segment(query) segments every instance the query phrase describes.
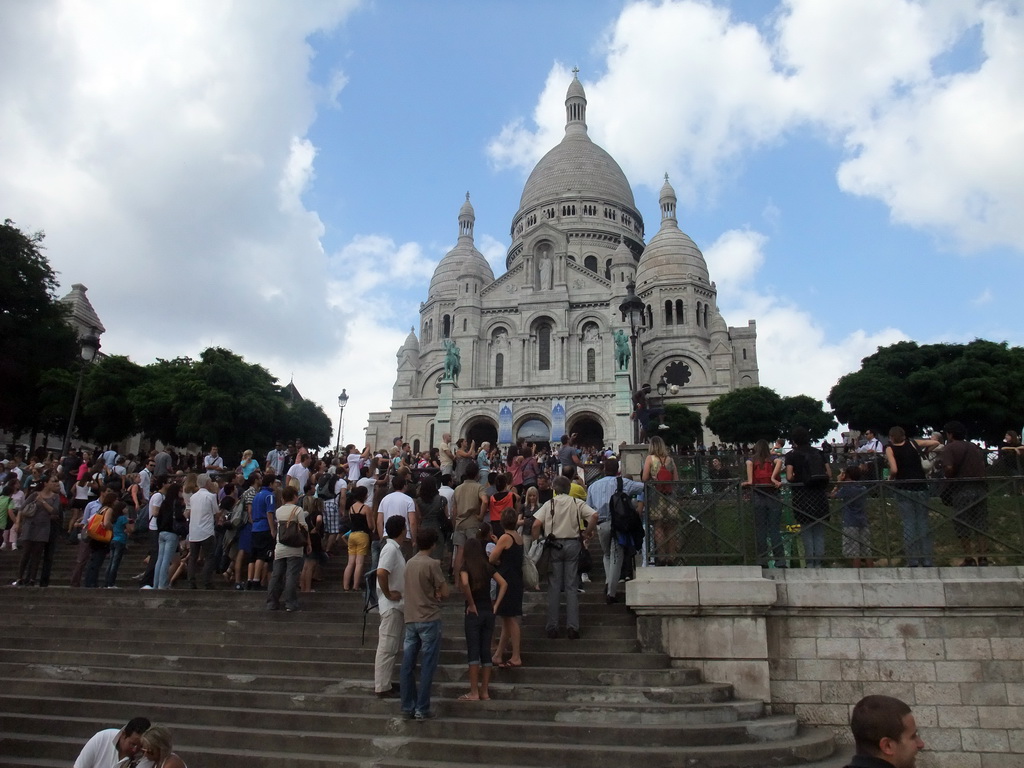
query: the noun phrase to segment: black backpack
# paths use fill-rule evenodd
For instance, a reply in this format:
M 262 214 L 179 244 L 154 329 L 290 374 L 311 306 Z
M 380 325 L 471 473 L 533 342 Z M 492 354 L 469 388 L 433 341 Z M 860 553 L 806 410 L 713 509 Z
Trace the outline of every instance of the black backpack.
M 332 500 L 336 498 L 337 494 L 335 493 L 336 483 L 339 478 L 336 474 L 330 473 L 326 473 L 318 480 L 316 491 L 316 496 L 323 500 Z
M 820 489 L 827 486 L 829 479 L 824 454 L 819 450 L 810 447 L 796 452 L 802 459 L 802 470 L 796 474 L 796 481 L 808 488 Z
M 638 549 L 642 546 L 644 535 L 643 523 L 636 509 L 630 496 L 624 492 L 622 478 L 616 478 L 617 490 L 611 497 L 609 501 L 609 510 L 611 530 L 620 546 Z

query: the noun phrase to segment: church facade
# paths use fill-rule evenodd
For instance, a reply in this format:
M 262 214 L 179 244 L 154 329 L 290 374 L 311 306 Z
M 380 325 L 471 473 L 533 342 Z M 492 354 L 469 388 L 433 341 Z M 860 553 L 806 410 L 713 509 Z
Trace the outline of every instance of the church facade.
M 649 242 L 628 181 L 616 161 L 587 136 L 586 99 L 582 84 L 575 77 L 567 91 L 565 137 L 538 162 L 528 179 L 512 223 L 505 273 L 497 277 L 474 243 L 474 210 L 467 195 L 458 215 L 458 241 L 437 266 L 420 309 L 419 335 L 413 329 L 400 350 L 390 412 L 371 413 L 367 431 L 367 444 L 382 446 L 399 436 L 421 450 L 440 444 L 442 433 L 505 444 L 519 437 L 544 442 L 575 431 L 586 444 L 616 445 L 633 440 L 631 391 L 646 382 L 665 392 L 664 403 L 681 403 L 705 416 L 708 403 L 735 388 L 758 385 L 755 322 L 728 328 L 717 307 L 717 291 L 699 247 L 677 226 L 675 194 L 667 177 L 660 193 L 660 228 Z M 620 328 L 629 337 L 632 328 L 619 309 L 632 284 L 643 305 L 643 330 L 637 334 L 636 358 L 624 367 L 616 362 L 614 335 Z M 461 369 L 455 378 L 449 369 L 454 358 Z

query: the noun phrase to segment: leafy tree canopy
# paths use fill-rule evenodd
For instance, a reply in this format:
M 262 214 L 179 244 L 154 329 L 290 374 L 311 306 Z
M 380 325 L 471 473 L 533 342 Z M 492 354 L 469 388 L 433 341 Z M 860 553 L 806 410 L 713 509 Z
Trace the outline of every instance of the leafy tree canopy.
M 665 409 L 664 422 L 670 428 L 666 430 L 659 430 L 652 419 L 652 434 L 659 434 L 668 446 L 692 447 L 700 436 L 702 431 L 700 415 L 684 405 L 678 404 L 668 404 Z
M 709 404 L 707 417 L 705 421 L 708 428 L 726 442 L 741 443 L 751 443 L 763 438 L 771 440 L 782 434 L 782 399 L 773 389 L 758 386 L 738 389 L 717 398 Z
M 902 342 L 882 348 L 862 361 L 861 370 L 842 377 L 832 389 L 828 398 L 838 418 L 858 430 L 869 428 L 884 431 L 898 424 L 913 433 L 939 428 L 949 420 L 959 420 L 967 426 L 969 436 L 997 444 L 1007 429 L 1018 429 L 1024 421 L 1024 349 L 979 339 L 966 344 L 943 344 L 919 345 L 914 342 Z
M 16 433 L 41 427 L 42 392 L 41 375 L 50 368 L 70 368 L 78 359 L 78 344 L 74 330 L 67 321 L 66 308 L 54 297 L 57 286 L 56 276 L 42 250 L 43 233 L 25 234 L 7 219 L 0 228 L 0 427 Z
M 806 395 L 781 397 L 772 389 L 765 387 L 750 387 L 736 390 L 721 396 L 709 404 L 707 426 L 725 442 L 742 443 L 753 443 L 760 439 L 773 440 L 778 437 L 787 435 L 795 426 L 805 426 L 813 439 L 820 439 L 837 426 L 831 414 L 825 411 L 821 401 Z

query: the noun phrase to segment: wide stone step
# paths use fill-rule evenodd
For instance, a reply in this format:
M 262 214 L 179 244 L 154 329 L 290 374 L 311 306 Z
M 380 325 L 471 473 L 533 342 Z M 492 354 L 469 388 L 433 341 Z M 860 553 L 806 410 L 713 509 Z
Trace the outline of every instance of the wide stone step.
M 377 632 L 368 628 L 366 642 L 360 647 L 357 634 L 354 642 L 343 644 L 327 642 L 318 634 L 272 636 L 261 641 L 259 637 L 248 637 L 244 643 L 224 631 L 200 632 L 189 631 L 187 639 L 142 641 L 136 632 L 129 630 L 104 632 L 102 649 L 110 653 L 133 654 L 144 652 L 162 656 L 229 656 L 250 659 L 277 659 L 299 647 L 321 650 L 310 654 L 310 658 L 337 659 L 361 663 L 373 661 L 376 652 Z M 19 633 L 9 626 L 6 633 L 0 629 L 0 649 L 33 649 L 37 651 L 77 651 L 83 647 L 83 642 L 91 645 L 95 638 L 95 633 L 54 634 L 38 627 Z M 576 656 L 574 649 L 580 646 L 564 639 L 550 640 L 546 638 L 525 638 L 523 655 L 531 667 L 565 663 L 565 656 Z M 633 654 L 639 651 L 637 640 L 602 639 L 598 642 L 585 643 L 587 649 L 594 648 L 609 654 Z M 466 659 L 465 638 L 447 633 L 442 639 L 442 659 L 448 663 L 457 663 Z M 668 664 L 668 656 L 652 653 L 647 655 L 662 658 Z
M 436 720 L 417 724 L 416 737 L 426 739 L 446 739 L 454 732 L 472 735 L 472 741 L 499 741 L 508 739 L 509 734 L 528 730 L 531 741 L 553 744 L 574 740 L 603 745 L 620 745 L 627 739 L 637 739 L 648 747 L 679 747 L 737 743 L 751 740 L 778 741 L 795 737 L 798 727 L 795 718 L 782 716 L 750 721 L 733 721 L 710 728 L 703 724 L 691 725 L 681 724 L 669 729 L 659 725 L 606 723 L 598 730 L 584 720 L 518 721 L 509 716 L 502 718 L 478 718 L 473 716 L 484 707 L 473 705 L 451 707 L 443 699 L 435 703 Z M 297 733 L 316 733 L 330 738 L 360 735 L 370 739 L 386 737 L 394 734 L 397 711 L 387 715 L 367 713 L 314 713 L 285 710 L 260 709 L 260 717 L 277 729 Z M 245 733 L 244 743 L 251 748 L 275 749 L 274 741 L 250 732 L 252 712 L 213 707 L 203 704 L 175 706 L 149 702 L 144 705 L 147 716 L 154 721 L 175 723 L 175 731 L 183 734 L 192 729 L 220 728 L 225 735 L 237 731 Z M 102 725 L 105 719 L 117 719 L 127 706 L 124 702 L 100 702 L 79 699 L 73 711 L 87 713 L 87 717 L 67 719 L 49 724 L 39 716 L 56 702 L 44 699 L 26 702 L 17 712 L 0 716 L 0 728 L 10 731 L 51 735 L 75 735 L 82 732 L 82 722 Z
M 505 697 L 506 685 L 496 682 L 491 685 L 494 698 L 491 702 L 463 702 L 454 697 L 466 690 L 452 685 L 453 697 L 438 695 L 433 698 L 451 718 L 469 716 L 479 719 L 576 722 L 589 726 L 605 723 L 615 726 L 627 724 L 662 725 L 706 725 L 752 719 L 763 716 L 763 704 L 758 701 L 738 701 L 730 699 L 726 686 L 701 686 L 704 697 L 692 703 L 682 704 L 657 701 L 653 697 L 638 703 L 623 702 L 578 704 L 559 701 L 518 701 Z M 206 706 L 235 711 L 253 711 L 253 697 L 245 690 L 230 690 L 180 686 L 162 688 L 157 694 L 149 684 L 112 683 L 61 679 L 47 682 L 45 697 L 38 694 L 41 687 L 35 678 L 12 678 L 3 680 L 2 711 L 19 712 L 52 711 L 57 702 L 87 700 L 102 702 L 115 722 L 126 710 L 140 708 L 148 713 L 156 700 L 156 706 L 195 708 L 198 699 Z M 396 700 L 382 700 L 372 696 L 372 683 L 368 680 L 332 681 L 320 693 L 300 694 L 269 691 L 260 693 L 259 702 L 261 708 L 304 713 L 357 713 L 390 717 L 395 714 Z M 88 711 L 96 717 L 102 713 L 71 706 L 71 711 Z
M 804 730 L 783 741 L 746 743 L 723 749 L 721 745 L 644 747 L 587 743 L 583 749 L 576 743 L 547 743 L 525 738 L 513 741 L 431 737 L 430 728 L 438 723 L 411 721 L 395 717 L 386 723 L 387 733 L 375 738 L 306 731 L 287 731 L 274 728 L 238 729 L 226 733 L 223 727 L 180 725 L 175 727 L 176 749 L 190 765 L 242 766 L 279 765 L 314 768 L 340 765 L 335 755 L 343 755 L 353 766 L 372 759 L 375 766 L 401 766 L 406 761 L 438 761 L 443 755 L 443 765 L 494 765 L 494 756 L 501 755 L 501 765 L 540 766 L 593 766 L 615 768 L 639 763 L 656 768 L 674 768 L 682 764 L 712 768 L 759 765 L 791 765 L 827 757 L 832 751 L 831 736 L 816 730 Z M 28 719 L 0 715 L 0 745 L 5 753 L 13 756 L 73 759 L 76 749 L 105 722 L 87 718 L 65 718 L 69 730 L 77 729 L 78 741 L 71 735 L 50 736 L 44 741 L 17 726 L 28 726 Z M 245 750 L 223 748 L 230 736 L 233 743 L 245 744 Z
M 496 670 L 495 675 L 521 683 L 563 683 L 575 685 L 688 685 L 701 682 L 698 670 L 685 668 L 665 668 L 664 660 L 656 656 L 652 659 L 640 654 L 621 654 L 614 666 L 565 666 L 564 660 L 534 653 L 534 665 L 527 654 L 523 667 Z M 225 664 L 223 656 L 132 654 L 125 658 L 123 654 L 88 650 L 51 651 L 46 665 L 62 669 L 88 670 L 93 667 L 108 668 L 120 666 L 126 661 L 134 669 L 171 669 L 182 672 L 214 674 L 224 672 Z M 334 661 L 327 658 L 312 660 L 290 658 L 290 654 L 284 654 L 274 659 L 258 659 L 239 656 L 232 660 L 233 668 L 240 671 L 273 669 L 277 674 L 333 680 L 342 679 L 373 679 L 373 658 L 362 662 Z M 34 665 L 38 659 L 38 649 L 6 649 L 0 655 L 4 662 Z M 440 669 L 447 679 L 463 680 L 469 672 L 463 656 L 463 663 L 442 663 Z M 626 663 L 634 664 L 638 661 L 652 661 L 652 667 L 637 669 L 624 668 Z M 587 661 L 586 656 L 607 658 L 610 654 L 586 654 L 581 659 Z

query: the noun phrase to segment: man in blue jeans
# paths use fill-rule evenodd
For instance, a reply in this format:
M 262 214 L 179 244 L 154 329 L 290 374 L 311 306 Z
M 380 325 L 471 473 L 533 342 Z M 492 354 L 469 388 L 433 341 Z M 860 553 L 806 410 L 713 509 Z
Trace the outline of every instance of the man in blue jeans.
M 441 601 L 448 596 L 449 590 L 439 562 L 429 556 L 437 541 L 437 530 L 421 526 L 416 535 L 417 554 L 406 563 L 403 594 L 405 611 L 404 653 L 400 676 L 401 706 L 404 717 L 425 720 L 435 716 L 430 708 L 430 689 L 438 661 L 441 642 Z M 418 689 L 415 674 L 417 658 L 422 654 Z

